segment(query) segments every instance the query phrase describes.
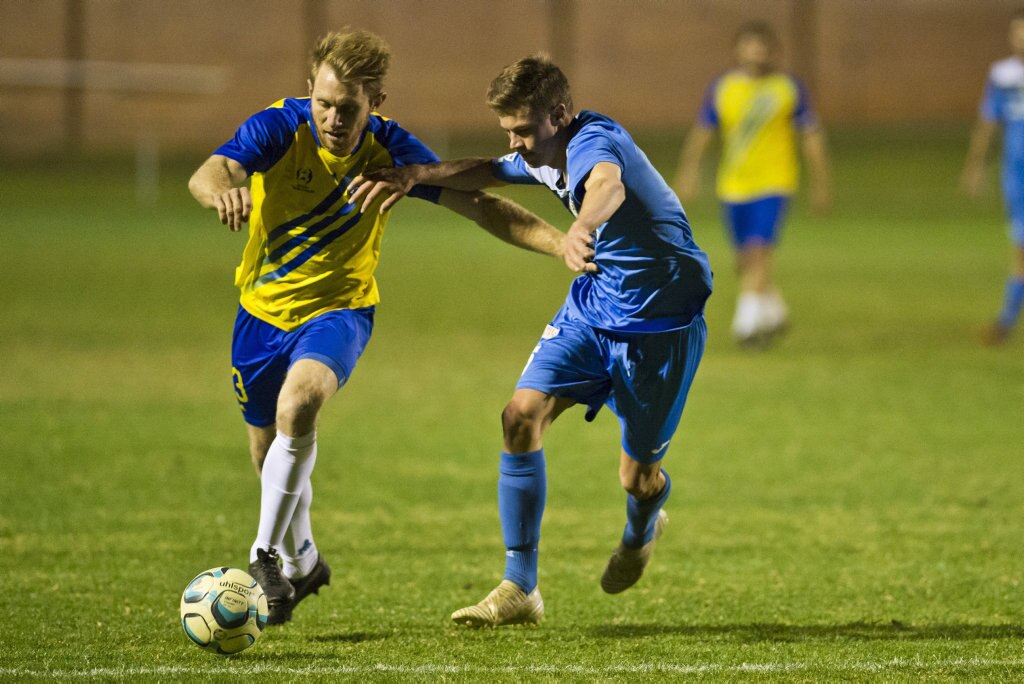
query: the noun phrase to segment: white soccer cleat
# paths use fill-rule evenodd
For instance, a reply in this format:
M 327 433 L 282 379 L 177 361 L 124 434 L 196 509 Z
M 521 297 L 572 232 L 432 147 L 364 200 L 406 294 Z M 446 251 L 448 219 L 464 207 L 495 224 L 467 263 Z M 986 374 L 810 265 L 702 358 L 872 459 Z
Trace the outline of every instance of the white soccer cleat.
M 505 625 L 524 624 L 538 624 L 542 621 L 544 613 L 544 604 L 537 587 L 527 595 L 517 584 L 509 580 L 504 580 L 478 604 L 455 611 L 451 616 L 453 622 L 460 625 L 473 628 L 496 627 Z
M 606 593 L 617 594 L 633 586 L 641 577 L 650 559 L 654 546 L 662 534 L 665 524 L 669 521 L 666 512 L 661 510 L 655 523 L 655 531 L 653 539 L 640 548 L 630 548 L 620 543 L 610 558 L 601 578 L 601 587 Z

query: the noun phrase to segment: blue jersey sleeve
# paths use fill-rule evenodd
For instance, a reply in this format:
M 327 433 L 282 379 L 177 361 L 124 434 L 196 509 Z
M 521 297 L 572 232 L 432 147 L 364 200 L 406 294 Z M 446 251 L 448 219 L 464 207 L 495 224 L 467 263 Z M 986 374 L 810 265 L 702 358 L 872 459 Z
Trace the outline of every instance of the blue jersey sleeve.
M 1000 110 L 1000 91 L 990 77 L 986 82 L 984 93 L 979 110 L 979 114 L 982 119 L 986 121 L 995 123 L 1001 121 Z
M 395 168 L 415 164 L 430 164 L 440 161 L 439 157 L 414 135 L 404 129 L 395 122 L 375 116 L 371 118 L 371 123 L 379 123 L 381 127 L 377 134 L 381 143 L 388 150 Z M 440 200 L 441 187 L 422 185 L 415 185 L 407 195 L 436 203 Z
M 717 79 L 710 84 L 705 93 L 698 116 L 698 124 L 706 128 L 717 128 L 719 125 L 719 119 L 715 104 L 716 97 L 718 86 L 720 79 Z
M 529 173 L 525 162 L 519 154 L 513 153 L 491 160 L 491 172 L 493 177 L 501 182 L 513 184 L 541 184 L 540 180 Z
M 219 147 L 214 153 L 234 160 L 241 164 L 249 174 L 266 172 L 279 160 L 283 157 L 295 140 L 296 121 L 294 113 L 283 107 L 272 107 L 249 117 L 236 132 L 233 138 Z
M 586 125 L 570 140 L 567 150 L 567 174 L 574 187 L 569 189 L 577 199 L 582 201 L 585 182 L 596 164 L 609 161 L 625 171 L 624 156 L 619 148 L 620 142 L 615 130 L 598 125 Z
M 797 91 L 797 100 L 793 115 L 793 120 L 796 126 L 801 129 L 805 129 L 812 128 L 817 125 L 817 117 L 811 105 L 809 94 L 806 88 L 801 80 L 794 77 L 793 82 Z

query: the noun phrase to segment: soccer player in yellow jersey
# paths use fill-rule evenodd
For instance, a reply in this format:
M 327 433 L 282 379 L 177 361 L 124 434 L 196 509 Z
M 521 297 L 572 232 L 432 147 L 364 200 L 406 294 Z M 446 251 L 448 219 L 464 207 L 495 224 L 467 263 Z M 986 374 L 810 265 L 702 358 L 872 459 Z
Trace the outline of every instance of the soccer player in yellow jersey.
M 723 141 L 716 190 L 737 252 L 740 292 L 732 327 L 733 335 L 742 344 L 764 344 L 787 326 L 787 309 L 773 278 L 773 254 L 787 203 L 798 187 L 797 137 L 799 133 L 811 173 L 812 209 L 824 213 L 831 203 L 826 148 L 823 134 L 801 82 L 776 68 L 780 43 L 769 25 L 754 21 L 740 28 L 735 43 L 736 67 L 717 78 L 709 87 L 697 122 L 684 144 L 675 186 L 684 202 L 694 199 L 700 188 L 700 160 L 717 130 Z
M 384 101 L 383 81 L 391 58 L 387 45 L 372 33 L 357 31 L 327 34 L 314 48 L 308 82 L 309 98 L 286 98 L 249 118 L 193 175 L 188 187 L 201 206 L 216 210 L 222 223 L 237 232 L 249 221 L 249 238 L 234 279 L 241 292 L 232 345 L 232 383 L 248 429 L 250 453 L 261 479 L 261 509 L 257 535 L 250 552 L 250 572 L 268 595 L 270 625 L 286 622 L 299 601 L 329 583 L 330 571 L 314 544 L 309 517 L 312 494 L 310 477 L 317 455 L 316 426 L 320 408 L 348 380 L 371 334 L 378 291 L 373 274 L 379 259 L 382 234 L 394 201 L 384 193 L 366 207 L 349 201 L 347 187 L 355 176 L 375 169 L 438 161 L 421 141 L 376 111 Z M 520 247 L 561 258 L 563 234 L 510 201 L 487 194 L 416 185 L 408 194 L 437 203 L 473 220 L 493 234 Z

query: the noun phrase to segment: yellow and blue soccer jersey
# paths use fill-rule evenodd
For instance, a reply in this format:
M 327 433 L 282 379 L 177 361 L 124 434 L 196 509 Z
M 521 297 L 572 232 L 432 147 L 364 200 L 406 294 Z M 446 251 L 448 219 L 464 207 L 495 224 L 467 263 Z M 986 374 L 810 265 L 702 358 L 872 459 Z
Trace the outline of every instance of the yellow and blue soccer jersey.
M 254 316 L 283 330 L 292 330 L 326 311 L 367 307 L 380 301 L 374 273 L 379 261 L 382 236 L 390 211 L 381 216 L 378 201 L 365 213 L 348 201 L 346 188 L 354 176 L 372 169 L 438 161 L 438 157 L 414 136 L 387 118 L 373 113 L 355 151 L 345 157 L 334 156 L 319 144 L 308 98 L 288 98 L 249 118 L 229 141 L 214 152 L 239 162 L 251 175 L 252 212 L 247 243 L 234 279 L 241 292 L 241 305 Z M 416 185 L 409 195 L 437 202 L 441 189 Z
M 744 202 L 767 196 L 789 196 L 797 190 L 799 171 L 796 147 L 796 131 L 815 125 L 816 121 L 805 89 L 795 77 L 780 72 L 756 78 L 737 68 L 726 73 L 714 81 L 707 91 L 699 118 L 700 125 L 718 129 L 722 139 L 723 149 L 718 171 L 717 194 L 722 201 L 733 203 Z

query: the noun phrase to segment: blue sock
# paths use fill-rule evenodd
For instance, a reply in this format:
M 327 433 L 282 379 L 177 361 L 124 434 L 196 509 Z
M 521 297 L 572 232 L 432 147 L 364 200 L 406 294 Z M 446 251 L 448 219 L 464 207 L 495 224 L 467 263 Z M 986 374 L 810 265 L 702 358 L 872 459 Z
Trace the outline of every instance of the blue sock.
M 638 500 L 631 495 L 627 495 L 627 520 L 622 541 L 625 546 L 632 548 L 640 548 L 654 538 L 655 525 L 659 512 L 669 496 L 671 489 L 671 481 L 667 473 L 662 469 L 665 479 L 665 485 L 661 492 L 652 498 L 642 500 Z
M 1004 303 L 1003 308 L 999 316 L 999 325 L 1005 328 L 1009 328 L 1013 326 L 1018 319 L 1021 309 L 1024 304 L 1024 278 L 1015 277 L 1011 277 L 1007 282 L 1004 299 Z
M 541 523 L 546 499 L 546 472 L 544 454 L 542 450 L 521 454 L 509 454 L 502 451 L 498 484 L 498 504 L 506 552 L 506 566 L 504 578 L 513 581 L 529 594 L 538 584 L 538 549 Z

